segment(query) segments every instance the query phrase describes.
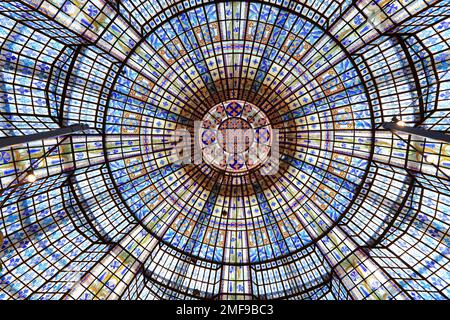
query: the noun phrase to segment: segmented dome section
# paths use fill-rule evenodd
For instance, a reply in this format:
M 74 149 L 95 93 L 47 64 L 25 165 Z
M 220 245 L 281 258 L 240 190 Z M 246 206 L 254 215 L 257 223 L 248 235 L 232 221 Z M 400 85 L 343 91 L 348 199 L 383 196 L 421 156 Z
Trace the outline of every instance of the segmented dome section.
M 153 234 L 171 246 L 205 260 L 220 262 L 233 259 L 224 255 L 226 233 L 234 230 L 245 240 L 234 250 L 247 263 L 260 262 L 288 255 L 299 250 L 327 231 L 340 218 L 357 194 L 371 155 L 372 121 L 368 96 L 352 57 L 324 30 L 306 17 L 269 5 L 254 3 L 241 3 L 232 15 L 219 4 L 188 11 L 162 24 L 149 33 L 127 60 L 139 66 L 140 73 L 125 66 L 117 81 L 107 109 L 106 133 L 140 136 L 141 155 L 108 163 L 116 183 L 125 191 L 123 197 L 135 214 Z M 173 150 L 167 147 L 175 130 L 185 129 L 194 135 L 194 122 L 201 122 L 200 142 L 204 161 L 200 164 L 182 165 L 174 163 Z M 212 127 L 220 132 L 226 126 L 237 129 L 255 129 L 248 141 L 247 151 L 235 154 L 225 149 L 225 159 L 213 156 L 224 147 Z M 279 130 L 280 168 L 275 174 L 266 176 L 257 170 L 269 156 L 273 129 Z M 253 142 L 266 139 L 260 159 L 246 159 L 250 147 Z M 327 220 L 324 226 L 308 232 L 311 221 L 303 217 L 325 215 Z

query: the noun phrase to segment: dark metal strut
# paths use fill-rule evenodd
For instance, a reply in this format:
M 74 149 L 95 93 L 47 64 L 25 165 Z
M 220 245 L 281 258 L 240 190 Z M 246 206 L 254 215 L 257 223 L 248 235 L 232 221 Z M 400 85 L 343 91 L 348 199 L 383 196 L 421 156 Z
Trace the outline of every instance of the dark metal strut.
M 391 122 L 387 122 L 382 124 L 383 128 L 395 131 L 411 134 L 423 137 L 441 141 L 446 143 L 450 143 L 450 135 L 444 133 L 444 132 L 433 130 L 427 130 L 423 128 L 417 127 L 410 127 L 398 125 L 397 123 Z
M 39 133 L 21 136 L 15 136 L 0 138 L 0 148 L 9 147 L 14 145 L 28 143 L 33 141 L 42 140 L 49 138 L 52 138 L 69 135 L 76 132 L 87 130 L 89 129 L 89 125 L 85 124 L 75 124 L 69 126 Z

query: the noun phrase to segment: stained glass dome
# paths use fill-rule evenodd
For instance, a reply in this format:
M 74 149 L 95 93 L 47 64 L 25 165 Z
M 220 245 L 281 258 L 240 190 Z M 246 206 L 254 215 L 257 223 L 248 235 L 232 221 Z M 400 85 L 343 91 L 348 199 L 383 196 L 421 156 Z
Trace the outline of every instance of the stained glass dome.
M 295 0 L 248 1 L 84 0 L 26 0 L 0 2 L 0 139 L 30 135 L 87 123 L 90 129 L 0 148 L 0 230 L 5 238 L 0 248 L 0 299 L 252 299 L 358 300 L 363 299 L 450 299 L 450 144 L 434 137 L 387 129 L 383 124 L 399 119 L 404 127 L 444 134 L 450 129 L 450 1 Z M 176 161 L 177 132 L 185 132 L 194 138 L 187 143 L 203 161 Z M 36 181 L 25 178 L 31 171 Z

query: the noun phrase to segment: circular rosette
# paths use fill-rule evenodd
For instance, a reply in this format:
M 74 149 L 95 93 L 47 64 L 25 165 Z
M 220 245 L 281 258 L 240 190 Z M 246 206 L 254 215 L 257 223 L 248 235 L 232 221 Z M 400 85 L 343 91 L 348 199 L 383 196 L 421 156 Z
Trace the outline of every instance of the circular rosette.
M 271 130 L 270 130 L 267 128 L 260 128 L 255 130 L 255 139 L 257 143 L 262 144 L 267 144 L 270 142 L 271 138 Z
M 203 117 L 200 132 L 200 144 L 202 147 L 202 156 L 206 163 L 210 165 L 215 169 L 231 174 L 242 174 L 263 165 L 263 160 L 267 159 L 271 149 L 272 131 L 268 117 L 256 106 L 244 101 L 232 100 L 220 104 L 210 109 L 208 113 Z M 264 125 L 263 129 L 260 125 Z
M 210 145 L 214 144 L 217 140 L 216 135 L 216 131 L 214 130 L 205 130 L 204 132 L 203 130 L 201 137 L 203 145 L 209 146 Z
M 244 109 L 243 105 L 240 103 L 236 101 L 232 101 L 227 104 L 225 109 L 226 113 L 229 117 L 237 117 L 241 116 Z

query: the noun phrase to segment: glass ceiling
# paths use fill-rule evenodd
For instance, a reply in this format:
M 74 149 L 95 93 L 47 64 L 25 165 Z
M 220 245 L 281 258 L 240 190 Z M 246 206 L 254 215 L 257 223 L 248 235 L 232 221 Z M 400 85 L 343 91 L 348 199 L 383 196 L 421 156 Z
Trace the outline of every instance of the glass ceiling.
M 450 132 L 450 1 L 404 0 L 383 1 L 285 0 L 259 1 L 66 0 L 0 1 L 0 137 L 27 135 L 79 123 L 89 124 L 89 131 L 0 149 L 0 230 L 5 238 L 1 248 L 0 299 L 450 299 L 450 145 L 436 140 L 383 129 L 382 124 L 397 116 L 408 126 Z M 256 128 L 254 139 L 272 149 L 275 129 L 279 137 L 279 170 L 267 176 L 257 169 L 264 161 L 245 164 L 235 157 L 230 165 L 215 161 L 187 164 L 174 161 L 172 135 L 181 129 L 191 133 L 200 120 L 202 135 L 197 140 L 205 156 L 212 147 L 221 148 L 211 128 Z M 30 184 L 23 177 L 32 168 L 38 180 Z

